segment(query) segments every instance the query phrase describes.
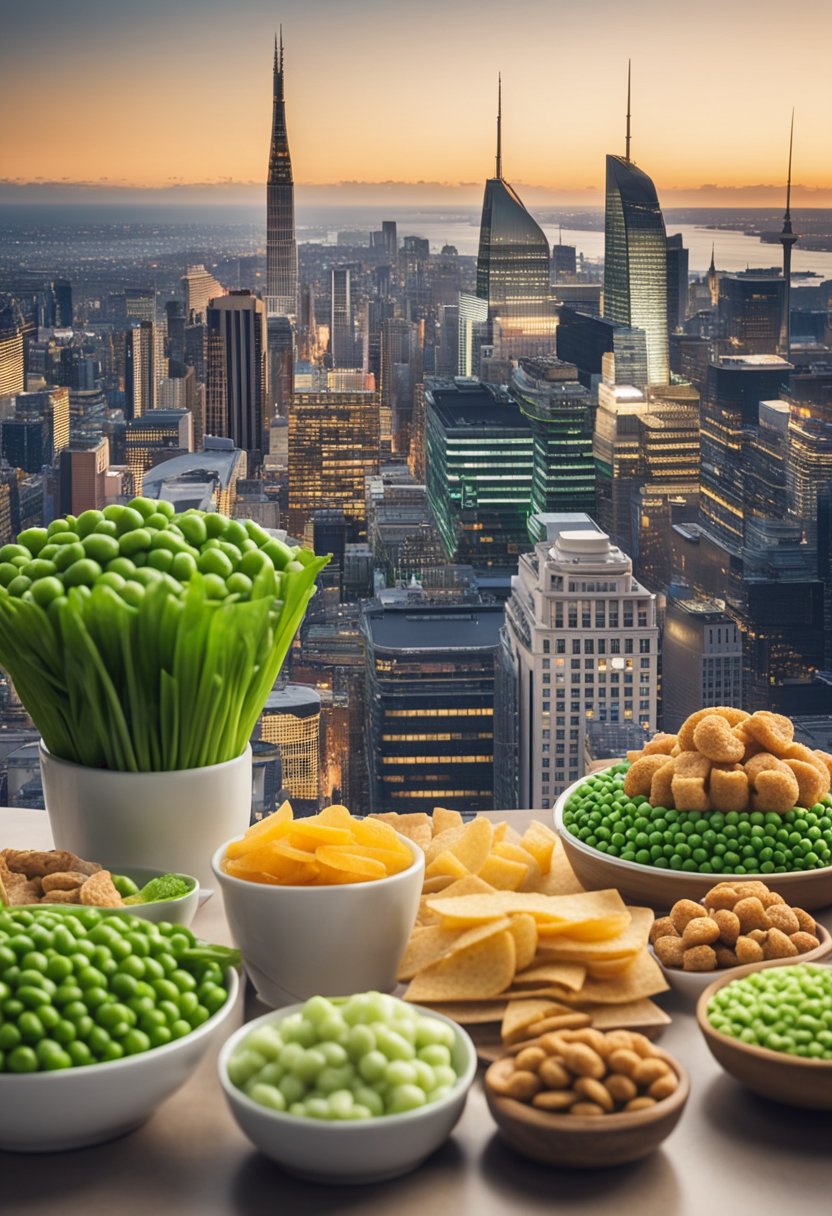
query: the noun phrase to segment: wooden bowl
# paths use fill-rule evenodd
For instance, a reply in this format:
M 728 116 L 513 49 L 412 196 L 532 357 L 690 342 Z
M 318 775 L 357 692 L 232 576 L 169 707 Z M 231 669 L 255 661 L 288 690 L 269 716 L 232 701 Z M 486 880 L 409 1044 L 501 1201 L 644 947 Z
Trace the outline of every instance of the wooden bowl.
M 696 1001 L 703 990 L 720 977 L 737 978 L 744 967 L 740 966 L 701 972 L 685 972 L 682 968 L 665 966 L 658 957 L 652 944 L 648 949 L 661 968 L 667 982 L 684 997 Z M 832 951 L 832 934 L 822 925 L 816 922 L 816 935 L 821 943 L 818 947 L 803 954 L 784 960 L 765 960 L 765 962 L 778 961 L 795 964 L 807 962 L 818 962 Z
M 553 813 L 555 829 L 560 837 L 568 860 L 578 880 L 586 890 L 601 890 L 617 888 L 627 903 L 648 906 L 657 911 L 670 907 L 678 900 L 686 898 L 698 901 L 718 882 L 758 880 L 773 885 L 791 906 L 797 906 L 809 911 L 829 906 L 832 889 L 832 866 L 806 871 L 765 875 L 704 874 L 651 867 L 603 854 L 576 838 L 564 827 L 563 817 L 566 804 L 576 790 L 590 778 L 584 777 L 571 785 L 557 798 Z
M 815 1110 L 832 1110 L 832 1061 L 812 1060 L 789 1055 L 748 1044 L 719 1032 L 711 1026 L 707 1018 L 707 1007 L 713 995 L 727 984 L 750 973 L 767 968 L 800 964 L 802 958 L 766 961 L 732 969 L 709 985 L 698 999 L 696 1010 L 697 1022 L 711 1053 L 723 1069 L 755 1093 L 786 1105 Z
M 513 1069 L 513 1059 L 504 1058 L 491 1065 L 483 1078 L 488 1106 L 502 1136 L 519 1154 L 546 1165 L 562 1168 L 599 1169 L 637 1161 L 654 1152 L 676 1126 L 689 1096 L 689 1078 L 683 1067 L 669 1055 L 660 1053 L 677 1074 L 680 1083 L 673 1094 L 647 1110 L 590 1117 L 550 1113 L 497 1093 L 493 1087 L 494 1082 Z

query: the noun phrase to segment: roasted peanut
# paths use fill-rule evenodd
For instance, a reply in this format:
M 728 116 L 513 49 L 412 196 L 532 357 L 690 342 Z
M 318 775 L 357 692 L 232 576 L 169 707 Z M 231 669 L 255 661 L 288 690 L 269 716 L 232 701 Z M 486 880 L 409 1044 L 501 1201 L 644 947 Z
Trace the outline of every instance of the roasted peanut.
M 520 1101 L 527 1102 L 543 1088 L 543 1082 L 537 1074 L 523 1070 L 517 1071 L 507 1080 L 504 1091 L 506 1095 Z
M 596 1103 L 587 1101 L 577 1102 L 570 1108 L 568 1114 L 581 1117 L 588 1117 L 603 1116 L 605 1112 L 603 1108 Z
M 532 1098 L 532 1105 L 536 1108 L 552 1112 L 567 1111 L 578 1099 L 578 1095 L 571 1090 L 544 1091 L 537 1094 Z
M 657 1078 L 647 1089 L 647 1096 L 660 1100 L 667 1098 L 678 1088 L 678 1078 L 676 1074 L 672 1069 L 668 1069 L 667 1073 L 661 1077 Z
M 574 1090 L 582 1097 L 600 1106 L 608 1113 L 614 1109 L 614 1101 L 611 1095 L 602 1082 L 594 1078 L 586 1077 L 579 1077 L 574 1084 Z
M 551 1057 L 547 1057 L 545 1061 L 540 1066 L 538 1074 L 541 1080 L 548 1089 L 555 1090 L 568 1089 L 572 1083 L 572 1076 L 565 1066 L 562 1060 Z
M 635 1070 L 641 1062 L 641 1056 L 636 1053 L 635 1050 L 619 1049 L 610 1054 L 607 1061 L 612 1072 L 628 1076 L 632 1076 Z
M 625 1105 L 624 1111 L 629 1112 L 633 1112 L 648 1109 L 657 1104 L 654 1098 L 645 1096 L 641 1096 L 632 1100 Z
M 638 1089 L 634 1081 L 628 1076 L 616 1073 L 608 1076 L 603 1083 L 615 1101 L 619 1103 L 625 1103 L 638 1096 Z
M 767 914 L 758 896 L 743 897 L 732 909 L 740 922 L 741 933 L 745 934 L 754 929 L 766 930 L 769 926 Z
M 540 1047 L 532 1046 L 534 1047 L 528 1047 L 519 1052 L 515 1058 L 515 1069 L 537 1073 L 542 1063 L 548 1059 L 546 1052 Z
M 567 1068 L 576 1076 L 589 1076 L 599 1079 L 606 1074 L 606 1065 L 602 1057 L 590 1047 L 583 1043 L 578 1042 L 569 1044 L 564 1052 L 564 1062 Z
M 632 1080 L 641 1088 L 646 1088 L 669 1071 L 669 1065 L 660 1058 L 642 1059 L 632 1074 Z
M 796 946 L 799 953 L 802 954 L 818 948 L 820 944 L 819 940 L 815 935 L 802 931 L 790 935 L 791 942 Z
M 653 1057 L 659 1055 L 658 1050 L 652 1042 L 644 1035 L 637 1032 L 632 1032 L 633 1050 L 642 1058 Z
M 806 932 L 816 936 L 816 924 L 813 918 L 809 913 L 798 907 L 791 908 L 798 920 L 799 924 L 799 931 Z
M 761 945 L 747 936 L 740 936 L 737 940 L 735 948 L 736 956 L 739 963 L 743 965 L 750 963 L 763 961 L 764 957 L 763 949 Z
M 768 931 L 767 940 L 763 946 L 764 958 L 769 959 L 793 957 L 799 953 L 798 949 L 788 936 L 779 929 L 773 928 Z
M 766 909 L 766 913 L 770 927 L 778 929 L 788 936 L 799 931 L 800 925 L 798 918 L 792 909 L 786 905 L 773 905 Z

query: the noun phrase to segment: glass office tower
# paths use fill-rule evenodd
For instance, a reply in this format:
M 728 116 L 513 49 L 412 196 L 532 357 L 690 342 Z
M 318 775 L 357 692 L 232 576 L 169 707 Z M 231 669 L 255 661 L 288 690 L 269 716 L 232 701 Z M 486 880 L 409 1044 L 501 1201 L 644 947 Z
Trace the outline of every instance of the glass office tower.
M 286 126 L 284 91 L 284 67 L 282 33 L 280 43 L 275 43 L 273 78 L 273 113 L 267 188 L 267 309 L 269 315 L 297 315 L 297 251 L 295 234 L 293 178 Z
M 501 149 L 501 107 L 498 113 L 496 175 L 486 181 L 481 222 L 477 269 L 476 295 L 487 302 L 488 310 L 489 339 L 498 357 L 513 358 L 554 353 L 555 314 L 550 285 L 550 256 L 547 238 L 511 186 L 503 179 Z
M 667 293 L 667 242 L 664 221 L 653 181 L 628 158 L 608 154 L 606 161 L 604 316 L 621 324 L 643 329 L 646 335 L 649 383 L 666 384 L 669 380 Z

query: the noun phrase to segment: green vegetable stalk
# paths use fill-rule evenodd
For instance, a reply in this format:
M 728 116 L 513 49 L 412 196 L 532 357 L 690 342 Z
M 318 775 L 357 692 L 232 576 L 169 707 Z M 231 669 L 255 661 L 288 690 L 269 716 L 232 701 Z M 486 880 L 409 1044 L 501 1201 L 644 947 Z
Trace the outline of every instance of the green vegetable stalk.
M 0 550 L 0 659 L 51 754 L 87 766 L 126 771 L 180 770 L 225 762 L 242 754 L 311 598 L 317 575 L 329 559 L 286 545 L 255 524 L 192 510 L 177 516 L 169 503 L 137 498 L 128 507 L 115 505 L 54 521 L 47 529 L 31 528 Z

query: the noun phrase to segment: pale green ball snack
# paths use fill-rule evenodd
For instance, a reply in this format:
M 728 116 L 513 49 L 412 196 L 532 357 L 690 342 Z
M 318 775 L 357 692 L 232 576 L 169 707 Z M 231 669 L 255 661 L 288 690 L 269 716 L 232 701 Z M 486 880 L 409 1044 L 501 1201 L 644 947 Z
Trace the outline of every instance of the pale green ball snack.
M 451 1027 L 386 994 L 370 992 L 344 999 L 310 998 L 301 1010 L 278 1022 L 258 1026 L 242 1042 L 228 1062 L 228 1079 L 259 1105 L 296 1116 L 331 1121 L 355 1121 L 389 1116 L 414 1110 L 447 1097 L 459 1079 L 451 1058 L 455 1037 Z

